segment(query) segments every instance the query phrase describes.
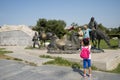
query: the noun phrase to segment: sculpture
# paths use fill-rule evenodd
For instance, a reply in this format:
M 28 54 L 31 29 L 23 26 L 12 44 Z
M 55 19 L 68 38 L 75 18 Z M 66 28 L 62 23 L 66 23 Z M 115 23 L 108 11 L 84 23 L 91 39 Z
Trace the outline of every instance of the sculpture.
M 48 53 L 76 53 L 77 50 L 79 45 L 75 45 L 80 42 L 78 41 L 77 40 L 77 36 L 76 38 L 75 33 L 74 33 L 70 35 L 70 38 L 68 35 L 64 35 L 63 38 L 59 39 L 56 35 L 52 36 L 50 43 L 47 48 L 48 49 Z
M 103 39 L 104 39 L 104 40 L 110 48 L 111 44 L 110 46 L 110 40 L 108 36 L 102 31 L 99 29 L 96 30 L 96 36 L 97 34 L 96 38 L 98 41 L 98 49 L 100 49 L 100 40 Z M 96 45 L 95 43 L 94 46 Z
M 39 34 L 39 40 L 41 44 L 42 47 L 42 44 L 45 48 L 45 44 L 46 40 L 50 40 L 52 38 L 53 34 L 50 32 L 45 33 L 44 31 L 40 31 Z

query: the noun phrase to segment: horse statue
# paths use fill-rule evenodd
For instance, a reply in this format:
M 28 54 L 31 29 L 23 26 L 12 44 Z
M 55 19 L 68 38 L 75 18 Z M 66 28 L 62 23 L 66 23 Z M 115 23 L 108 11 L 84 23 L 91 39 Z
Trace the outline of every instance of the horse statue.
M 93 46 L 93 48 L 97 48 L 98 47 L 99 50 L 100 48 L 100 42 L 102 38 L 105 42 L 106 42 L 109 47 L 111 47 L 110 43 L 110 39 L 109 38 L 104 32 L 99 29 L 97 29 L 92 31 L 96 31 L 94 32 L 96 33 L 92 32 L 91 32 L 90 36 L 91 34 L 91 37 L 95 37 L 94 38 L 91 38 Z M 97 40 L 98 40 L 98 44 L 97 44 Z M 95 36 L 94 34 L 95 34 L 97 35 Z M 95 45 L 99 45 L 97 46 Z
M 39 40 L 41 44 L 42 47 L 42 44 L 45 48 L 45 44 L 46 40 L 50 40 L 53 35 L 53 33 L 49 32 L 45 33 L 44 31 L 40 31 L 39 34 Z
M 104 39 L 105 43 L 106 42 L 109 47 L 111 47 L 110 44 L 109 38 L 104 32 L 99 29 L 97 22 L 96 22 L 94 17 L 91 17 L 90 21 L 88 25 L 88 28 L 92 29 L 91 33 L 90 31 L 90 37 L 92 41 L 93 45 L 94 46 L 92 47 L 97 49 L 97 45 L 96 47 L 97 43 L 97 39 L 98 41 L 98 49 L 101 49 L 100 48 L 100 40 L 103 39 Z

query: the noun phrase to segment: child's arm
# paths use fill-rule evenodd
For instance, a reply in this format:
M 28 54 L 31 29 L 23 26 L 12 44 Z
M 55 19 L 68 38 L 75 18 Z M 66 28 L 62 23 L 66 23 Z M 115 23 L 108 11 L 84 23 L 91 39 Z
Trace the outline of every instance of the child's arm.
M 91 50 L 91 45 L 89 45 L 89 50 Z

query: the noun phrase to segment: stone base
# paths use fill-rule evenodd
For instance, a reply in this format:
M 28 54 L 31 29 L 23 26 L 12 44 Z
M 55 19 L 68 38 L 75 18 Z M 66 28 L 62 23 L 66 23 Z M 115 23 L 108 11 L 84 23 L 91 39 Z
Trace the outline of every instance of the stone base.
M 92 47 L 91 50 L 92 53 L 101 53 L 105 51 L 103 49 L 99 49 L 95 47 Z
M 103 50 L 90 50 L 93 52 L 94 51 L 94 53 L 91 54 L 92 60 L 91 58 L 92 62 L 92 65 L 96 67 L 101 70 L 109 70 L 107 71 L 115 69 L 118 65 L 120 62 L 120 53 L 119 55 L 120 51 L 119 49 L 117 50 L 106 50 L 108 49 L 104 50 L 106 52 L 101 51 Z M 79 50 L 77 50 L 73 51 L 75 50 L 70 51 L 72 50 L 64 51 L 59 51 L 55 50 L 54 52 L 53 50 L 47 53 L 51 53 L 49 55 L 57 57 L 58 56 L 74 62 L 79 62 L 82 66 L 82 62 L 83 63 L 81 58 L 79 56 Z
M 48 53 L 53 54 L 76 54 L 80 52 L 77 50 L 48 50 L 47 54 Z
M 101 53 L 105 51 L 101 49 L 100 49 L 91 49 L 91 52 L 94 53 Z

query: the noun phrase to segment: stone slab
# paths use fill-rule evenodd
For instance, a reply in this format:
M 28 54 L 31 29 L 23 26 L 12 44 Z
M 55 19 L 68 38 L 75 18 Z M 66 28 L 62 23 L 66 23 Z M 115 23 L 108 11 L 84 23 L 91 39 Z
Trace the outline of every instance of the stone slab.
M 98 68 L 98 69 L 105 70 L 111 70 L 117 67 L 120 62 L 120 49 L 114 50 L 105 49 L 104 52 L 98 53 L 92 53 L 92 64 Z M 61 57 L 71 61 L 80 62 L 82 65 L 82 60 L 79 56 L 79 50 L 78 53 L 74 54 L 54 54 L 56 53 L 52 54 L 47 53 L 47 50 L 39 50 L 39 52 L 38 54 L 38 50 L 27 50 L 26 52 L 30 53 L 32 55 L 37 55 L 35 56 L 42 55 L 49 55 L 55 57 Z M 33 51 L 34 53 L 35 54 L 32 53 Z
M 105 49 L 104 52 L 98 53 L 92 53 L 92 64 L 98 68 L 98 69 L 105 70 L 111 70 L 117 67 L 117 66 L 120 62 L 120 49 L 114 50 Z M 78 62 L 82 64 L 82 60 L 79 56 L 79 50 L 78 53 L 74 54 L 51 54 L 47 53 L 47 49 L 42 50 L 36 49 L 31 49 L 33 50 L 28 49 L 24 49 L 24 47 L 6 46 L 5 48 L 9 50 L 11 50 L 15 52 L 13 53 L 22 54 L 20 53 L 28 54 L 32 56 L 36 56 L 37 57 L 41 55 L 49 55 L 55 57 L 61 57 L 69 60 L 72 61 Z
M 9 54 L 5 54 L 7 55 L 15 58 L 22 59 L 24 61 L 30 62 L 36 64 L 38 66 L 40 66 L 44 63 L 48 61 L 53 60 L 53 59 L 40 58 L 39 56 L 30 55 L 26 53 L 13 53 Z
M 82 70 L 74 69 L 69 67 L 65 67 L 57 66 L 50 65 L 36 66 L 38 67 L 28 65 L 23 63 L 18 62 L 9 60 L 0 60 L 0 62 L 2 70 L 0 70 L 0 80 L 83 80 L 81 79 L 85 80 L 82 76 Z M 93 71 L 92 74 L 92 80 L 96 79 L 99 80 L 119 80 L 120 78 L 120 74 L 116 74 L 103 72 L 97 71 Z M 9 64 L 15 64 L 10 66 L 9 66 Z M 5 67 L 3 66 L 8 66 L 10 67 Z M 7 71 L 8 73 L 6 73 Z M 8 71 L 9 69 L 9 72 Z

